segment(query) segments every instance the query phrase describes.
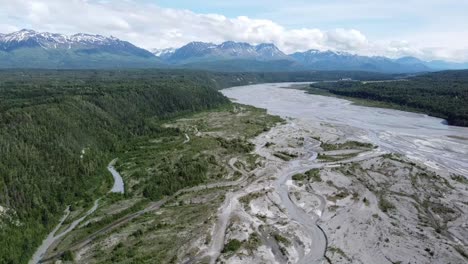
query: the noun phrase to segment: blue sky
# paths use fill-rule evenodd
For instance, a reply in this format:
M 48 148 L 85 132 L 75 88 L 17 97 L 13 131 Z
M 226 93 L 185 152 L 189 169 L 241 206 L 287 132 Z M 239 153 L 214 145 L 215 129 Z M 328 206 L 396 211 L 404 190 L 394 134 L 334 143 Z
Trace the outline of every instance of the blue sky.
M 198 13 L 212 13 L 224 15 L 228 17 L 247 16 L 260 19 L 269 19 L 291 28 L 304 27 L 317 27 L 322 29 L 345 28 L 349 27 L 371 32 L 381 35 L 387 34 L 388 30 L 392 32 L 409 32 L 456 21 L 457 17 L 465 20 L 462 26 L 467 26 L 466 13 L 468 9 L 468 0 L 454 1 L 435 0 L 419 1 L 410 0 L 404 1 L 400 0 L 388 1 L 376 0 L 372 1 L 352 0 L 310 0 L 266 1 L 262 0 L 256 1 L 226 1 L 204 0 L 199 1 L 181 0 L 176 1 L 164 0 L 144 1 L 156 3 L 163 7 L 183 9 L 188 9 Z
M 468 61 L 468 0 L 395 0 L 391 1 L 377 0 L 290 0 L 286 1 L 270 0 L 245 0 L 229 1 L 201 0 L 197 1 L 181 0 L 38 0 L 0 0 L 0 33 L 6 33 L 26 27 L 41 31 L 51 31 L 70 34 L 78 32 L 112 35 L 130 41 L 147 49 L 156 48 L 179 47 L 191 41 L 204 41 L 217 43 L 228 40 L 243 41 L 252 43 L 271 42 L 277 45 L 286 52 L 303 51 L 308 49 L 337 50 L 366 55 L 380 55 L 395 57 L 411 55 L 427 60 L 436 59 L 443 59 L 455 61 Z

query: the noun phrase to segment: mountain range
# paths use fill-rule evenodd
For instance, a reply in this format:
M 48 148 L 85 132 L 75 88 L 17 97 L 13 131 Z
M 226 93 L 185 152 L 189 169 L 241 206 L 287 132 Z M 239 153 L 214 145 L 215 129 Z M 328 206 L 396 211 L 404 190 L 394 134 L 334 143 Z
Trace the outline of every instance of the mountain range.
M 153 54 L 145 49 L 139 48 L 129 42 L 120 40 L 113 37 L 106 37 L 99 35 L 82 34 L 82 33 L 69 36 L 60 34 L 50 33 L 41 33 L 31 30 L 23 30 L 8 34 L 0 34 L 0 68 L 105 68 L 128 67 L 140 68 L 161 66 L 162 64 L 158 58 Z
M 391 73 L 407 73 L 422 72 L 449 69 L 459 69 L 468 68 L 468 64 L 437 61 L 426 62 L 413 57 L 406 57 L 395 59 L 378 56 L 371 57 L 352 54 L 344 52 L 312 50 L 290 54 L 285 54 L 272 43 L 264 43 L 253 45 L 248 43 L 228 41 L 218 45 L 213 43 L 197 42 L 192 42 L 180 48 L 149 51 L 138 47 L 129 42 L 115 38 L 81 33 L 69 36 L 61 34 L 23 30 L 7 34 L 0 34 L 0 68 L 52 68 L 56 69 L 75 68 L 182 68 L 201 69 L 219 71 L 290 71 L 323 70 L 368 71 Z

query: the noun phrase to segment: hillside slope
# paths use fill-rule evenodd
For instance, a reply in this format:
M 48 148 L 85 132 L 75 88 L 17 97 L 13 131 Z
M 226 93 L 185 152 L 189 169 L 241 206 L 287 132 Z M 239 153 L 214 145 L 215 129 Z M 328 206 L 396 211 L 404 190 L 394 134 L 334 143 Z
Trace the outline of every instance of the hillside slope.
M 211 108 L 228 103 L 226 98 L 206 84 L 186 79 L 182 76 L 152 73 L 144 74 L 133 72 L 55 71 L 8 71 L 0 73 L 0 146 L 2 153 L 0 160 L 0 203 L 1 207 L 0 224 L 0 263 L 26 263 L 47 232 L 56 224 L 66 205 L 72 204 L 72 208 L 89 205 L 92 199 L 105 193 L 110 189 L 111 176 L 106 170 L 107 164 L 124 145 L 134 139 L 158 133 L 157 127 L 151 124 L 155 120 L 167 118 L 172 116 Z

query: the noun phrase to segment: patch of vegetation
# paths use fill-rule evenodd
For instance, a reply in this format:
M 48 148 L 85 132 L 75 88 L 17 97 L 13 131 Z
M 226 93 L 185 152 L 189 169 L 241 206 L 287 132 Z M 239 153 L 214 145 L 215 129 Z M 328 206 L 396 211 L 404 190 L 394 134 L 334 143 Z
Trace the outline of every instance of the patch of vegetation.
M 325 151 L 341 150 L 354 149 L 370 149 L 374 148 L 374 145 L 370 143 L 366 143 L 355 141 L 348 141 L 344 143 L 333 144 L 329 143 L 323 143 L 321 144 L 321 148 Z
M 297 158 L 297 155 L 295 154 L 290 153 L 282 151 L 280 152 L 275 152 L 273 155 L 285 161 L 289 161 L 295 158 Z
M 254 150 L 255 145 L 251 143 L 246 141 L 239 138 L 232 139 L 218 138 L 217 139 L 221 146 L 231 152 L 238 153 L 248 153 Z
M 322 180 L 320 176 L 320 169 L 311 169 L 304 174 L 307 175 L 309 181 L 317 182 L 321 182 Z
M 260 219 L 265 222 L 267 218 L 266 215 L 260 214 L 256 214 L 256 217 Z
M 450 176 L 452 180 L 456 181 L 463 184 L 468 185 L 468 179 L 462 175 L 457 175 L 453 174 Z
M 341 191 L 336 194 L 332 196 L 327 197 L 328 200 L 336 203 L 336 201 L 343 199 L 349 196 L 349 192 L 345 190 L 343 191 Z
M 61 258 L 63 262 L 64 261 L 74 261 L 74 257 L 73 253 L 69 250 L 68 250 L 64 252 Z
M 275 233 L 273 236 L 274 238 L 277 242 L 282 244 L 286 246 L 290 245 L 291 242 L 285 237 L 280 235 L 279 233 Z
M 327 251 L 332 253 L 333 254 L 337 254 L 344 258 L 348 260 L 350 260 L 350 258 L 345 254 L 343 250 L 339 248 L 334 246 L 329 246 L 331 247 L 328 247 Z
M 306 175 L 301 173 L 297 173 L 299 174 L 296 174 L 292 176 L 292 180 L 297 181 L 304 181 L 302 180 L 306 179 Z
M 334 162 L 338 161 L 352 158 L 358 155 L 358 153 L 347 154 L 339 155 L 330 155 L 319 153 L 317 157 L 317 159 L 323 161 Z
M 245 209 L 246 210 L 247 210 L 249 205 L 251 201 L 263 196 L 267 193 L 264 192 L 253 192 L 255 193 L 250 193 L 244 196 L 242 196 L 239 200 L 243 205 Z
M 235 252 L 242 246 L 242 242 L 236 239 L 232 239 L 226 244 L 225 245 L 221 252 L 224 253 Z
M 252 253 L 253 252 L 261 245 L 261 240 L 259 234 L 255 232 L 254 232 L 250 234 L 248 240 L 244 243 L 244 247 L 250 252 Z
M 302 181 L 306 180 L 307 181 L 317 182 L 321 182 L 320 171 L 319 169 L 312 169 L 304 173 L 299 173 L 292 176 L 292 180 L 301 182 Z
M 396 208 L 395 207 L 390 201 L 389 201 L 383 196 L 385 195 L 380 195 L 379 197 L 379 201 L 378 205 L 382 212 L 386 213 L 391 210 Z

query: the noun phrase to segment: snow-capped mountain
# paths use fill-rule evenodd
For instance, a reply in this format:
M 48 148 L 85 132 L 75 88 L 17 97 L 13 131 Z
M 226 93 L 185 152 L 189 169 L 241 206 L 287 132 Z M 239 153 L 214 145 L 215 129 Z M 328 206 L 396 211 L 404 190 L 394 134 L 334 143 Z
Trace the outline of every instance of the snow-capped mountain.
M 304 52 L 297 52 L 289 55 L 308 69 L 321 70 L 354 70 L 367 71 L 390 72 L 416 72 L 429 71 L 430 69 L 422 61 L 411 59 L 394 60 L 389 58 L 378 56 L 363 56 L 352 54 L 345 52 L 311 50 Z
M 125 41 L 112 37 L 107 37 L 100 35 L 94 35 L 81 33 L 72 35 L 68 35 L 44 32 L 39 32 L 24 29 L 20 31 L 7 34 L 0 34 L 0 68 L 141 68 L 156 67 L 162 64 L 160 60 L 150 52 Z
M 0 35 L 0 50 L 7 52 L 11 52 L 19 49 L 30 48 L 41 48 L 47 50 L 73 50 L 83 52 L 90 52 L 94 53 L 98 52 L 117 53 L 133 55 L 143 57 L 153 57 L 152 53 L 143 49 L 139 48 L 128 42 L 120 40 L 114 37 L 107 37 L 100 35 L 82 34 L 84 33 L 75 34 L 70 36 L 61 34 L 44 32 L 38 32 L 31 30 L 23 29 L 21 31 Z
M 212 43 L 198 42 L 192 42 L 170 53 L 170 56 L 163 56 L 158 56 L 169 62 L 177 64 L 190 63 L 201 61 L 205 62 L 208 61 L 213 61 L 237 59 L 264 61 L 279 60 L 291 60 L 288 56 L 282 52 L 273 44 L 266 44 L 252 45 L 248 43 L 228 41 L 217 45 Z
M 151 51 L 156 57 L 165 58 L 172 55 L 176 50 L 176 48 L 167 48 L 163 49 L 152 49 Z

